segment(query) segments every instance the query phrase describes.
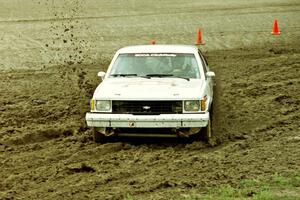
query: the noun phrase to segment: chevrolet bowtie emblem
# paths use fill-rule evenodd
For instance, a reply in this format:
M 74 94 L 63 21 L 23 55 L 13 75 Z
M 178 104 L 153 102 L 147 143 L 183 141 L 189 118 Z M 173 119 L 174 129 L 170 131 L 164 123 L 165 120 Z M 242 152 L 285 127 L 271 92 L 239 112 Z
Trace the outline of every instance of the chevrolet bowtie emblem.
M 146 110 L 148 110 L 152 107 L 148 106 L 143 106 L 142 108 Z

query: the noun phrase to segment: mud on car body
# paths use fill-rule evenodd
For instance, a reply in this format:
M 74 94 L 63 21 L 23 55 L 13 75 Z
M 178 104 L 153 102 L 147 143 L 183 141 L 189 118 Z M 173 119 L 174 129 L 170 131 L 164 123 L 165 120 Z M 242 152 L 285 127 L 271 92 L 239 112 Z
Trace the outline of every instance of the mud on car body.
M 88 127 L 92 127 L 94 131 L 94 138 L 96 142 L 103 142 L 106 137 L 114 135 L 123 136 L 123 135 L 140 136 L 161 136 L 166 137 L 179 136 L 188 137 L 195 134 L 201 134 L 205 138 L 210 138 L 212 133 L 211 124 L 211 110 L 213 99 L 213 78 L 216 74 L 210 70 L 208 65 L 200 50 L 196 46 L 180 45 L 141 45 L 125 47 L 117 51 L 111 62 L 106 73 L 102 71 L 97 74 L 103 79 L 96 89 L 91 101 L 91 110 L 86 115 L 86 120 Z

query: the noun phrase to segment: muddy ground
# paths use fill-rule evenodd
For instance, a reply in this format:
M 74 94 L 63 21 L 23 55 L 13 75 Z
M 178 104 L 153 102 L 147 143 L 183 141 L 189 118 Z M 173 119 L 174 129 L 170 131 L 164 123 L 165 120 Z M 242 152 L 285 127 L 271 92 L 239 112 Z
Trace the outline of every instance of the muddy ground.
M 214 138 L 210 144 L 201 141 L 155 140 L 139 139 L 135 140 L 121 139 L 114 140 L 106 144 L 95 144 L 92 140 L 92 136 L 84 121 L 85 114 L 89 109 L 89 101 L 95 88 L 100 80 L 96 76 L 97 72 L 106 68 L 114 49 L 123 45 L 131 44 L 134 33 L 125 31 L 125 38 L 115 41 L 108 37 L 111 32 L 110 26 L 103 26 L 103 45 L 97 46 L 97 39 L 81 34 L 88 30 L 95 34 L 95 21 L 72 21 L 77 16 L 69 14 L 71 20 L 58 23 L 56 18 L 36 23 L 35 28 L 46 31 L 48 26 L 50 32 L 40 32 L 40 36 L 20 40 L 25 43 L 14 42 L 12 31 L 26 24 L 35 23 L 22 20 L 29 13 L 33 13 L 31 18 L 41 17 L 39 13 L 27 12 L 22 16 L 18 13 L 2 16 L 3 20 L 0 24 L 8 32 L 2 37 L 1 44 L 12 45 L 7 51 L 1 50 L 0 103 L 0 199 L 123 199 L 129 194 L 135 199 L 180 199 L 189 194 L 205 195 L 210 188 L 227 184 L 237 187 L 241 181 L 249 179 L 268 180 L 275 174 L 290 176 L 300 171 L 300 95 L 300 66 L 299 29 L 294 21 L 300 16 L 294 12 L 299 6 L 296 1 L 288 1 L 283 5 L 278 1 L 264 1 L 257 5 L 248 4 L 244 1 L 234 1 L 230 6 L 214 0 L 215 4 L 208 6 L 203 2 L 205 12 L 217 14 L 216 22 L 223 16 L 235 16 L 253 12 L 257 20 L 262 16 L 273 17 L 275 7 L 279 15 L 289 19 L 280 36 L 271 36 L 270 26 L 261 31 L 246 32 L 233 25 L 224 30 L 219 30 L 212 22 L 202 21 L 202 25 L 210 27 L 212 32 L 206 36 L 206 46 L 200 47 L 204 52 L 212 69 L 216 74 L 216 84 Z M 104 12 L 107 20 L 119 20 L 122 31 L 133 25 L 127 22 L 136 15 L 152 17 L 159 15 L 143 8 L 134 1 L 129 1 L 128 10 L 123 13 L 119 5 L 112 7 L 108 4 L 102 5 L 116 11 L 115 17 L 109 18 L 112 13 Z M 189 30 L 194 24 L 187 24 L 170 39 L 169 31 L 164 36 L 165 23 L 158 18 L 154 24 L 160 24 L 156 37 L 167 43 L 175 43 L 176 38 L 183 43 L 187 43 L 194 30 Z M 197 15 L 195 5 L 191 2 L 182 8 L 173 4 L 169 9 L 177 12 L 178 20 L 171 21 L 173 14 L 165 13 L 170 27 L 175 27 L 177 22 L 190 20 L 191 15 Z M 51 1 L 37 1 L 45 9 L 44 16 L 61 15 L 61 9 L 55 13 Z M 72 26 L 78 28 L 67 36 L 77 34 L 73 43 L 68 46 L 70 41 L 59 35 L 53 39 L 51 34 L 69 32 Z M 299 191 L 284 190 L 279 193 L 292 193 L 295 198 L 300 196 Z M 249 27 L 259 28 L 267 22 L 255 26 L 254 22 L 249 23 Z M 145 33 L 137 32 L 141 39 L 147 39 Z M 77 0 L 79 7 L 73 9 L 79 12 L 83 5 Z M 91 16 L 96 14 L 95 8 L 90 8 Z M 135 25 L 147 31 L 149 26 Z M 231 30 L 237 30 L 237 40 Z M 185 17 L 183 10 L 190 8 Z M 239 24 L 240 20 L 231 21 L 234 24 Z M 180 31 L 188 33 L 180 36 Z M 132 43 L 139 43 L 138 38 Z M 37 43 L 44 47 L 39 49 Z M 13 17 L 4 20 L 5 16 Z M 36 37 L 35 43 L 30 41 Z M 248 193 L 255 194 L 256 190 Z M 124 19 L 119 16 L 125 14 Z M 224 40 L 219 39 L 222 34 Z M 25 32 L 31 30 L 21 29 Z M 58 27 L 53 26 L 56 22 Z

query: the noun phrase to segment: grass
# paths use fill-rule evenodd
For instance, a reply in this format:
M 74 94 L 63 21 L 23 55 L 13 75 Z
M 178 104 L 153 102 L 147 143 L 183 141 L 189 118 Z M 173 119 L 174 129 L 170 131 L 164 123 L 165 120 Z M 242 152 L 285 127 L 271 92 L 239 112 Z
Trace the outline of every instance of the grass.
M 293 200 L 300 199 L 300 172 L 289 176 L 283 176 L 277 173 L 272 176 L 267 180 L 251 179 L 246 179 L 241 181 L 238 185 L 234 186 L 228 185 L 224 185 L 217 187 L 209 188 L 206 193 L 185 195 L 185 197 L 179 198 L 173 198 L 179 200 L 233 200 L 249 200 L 247 199 L 256 200 Z M 128 194 L 123 200 L 134 200 L 136 199 L 132 196 Z
M 300 172 L 292 175 L 288 177 L 285 177 L 279 174 L 275 174 L 268 180 L 248 179 L 241 181 L 239 185 L 235 187 L 228 185 L 223 185 L 219 187 L 209 189 L 207 194 L 201 195 L 191 195 L 181 200 L 229 200 L 234 199 L 241 200 L 245 199 L 262 200 L 293 200 L 300 199 Z
M 134 200 L 132 196 L 128 194 L 127 194 L 125 199 L 123 200 Z

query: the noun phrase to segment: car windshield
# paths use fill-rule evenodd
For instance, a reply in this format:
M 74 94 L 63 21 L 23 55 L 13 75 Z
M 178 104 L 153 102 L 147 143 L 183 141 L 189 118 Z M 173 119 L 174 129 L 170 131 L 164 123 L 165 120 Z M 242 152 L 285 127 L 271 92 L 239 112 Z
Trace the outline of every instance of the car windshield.
M 194 54 L 163 53 L 137 53 L 135 54 L 120 54 L 114 63 L 110 72 L 110 77 L 154 77 L 158 78 L 167 77 L 176 77 L 192 79 L 199 79 L 200 75 L 199 68 Z

